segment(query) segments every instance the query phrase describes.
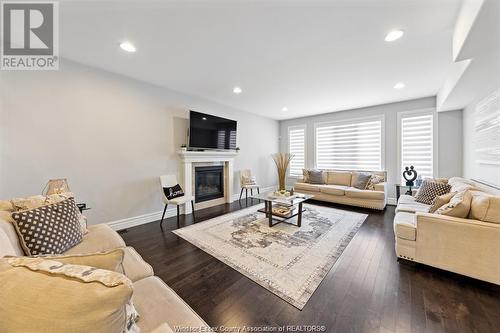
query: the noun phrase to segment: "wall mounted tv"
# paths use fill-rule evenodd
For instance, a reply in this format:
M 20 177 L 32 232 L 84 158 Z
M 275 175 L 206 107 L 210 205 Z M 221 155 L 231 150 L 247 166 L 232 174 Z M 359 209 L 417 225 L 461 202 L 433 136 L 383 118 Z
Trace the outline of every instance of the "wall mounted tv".
M 219 149 L 232 150 L 236 149 L 236 144 L 237 122 L 233 120 L 223 118 L 194 111 L 190 111 L 189 130 L 189 149 Z

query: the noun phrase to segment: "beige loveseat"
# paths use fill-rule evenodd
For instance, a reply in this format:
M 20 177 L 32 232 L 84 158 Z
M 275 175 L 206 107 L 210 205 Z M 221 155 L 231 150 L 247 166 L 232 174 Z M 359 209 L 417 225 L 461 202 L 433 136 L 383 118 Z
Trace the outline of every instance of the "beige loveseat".
M 500 198 L 493 200 L 477 200 L 478 196 L 492 196 L 496 198 L 500 193 L 496 190 L 466 179 L 455 177 L 448 180 L 454 193 L 470 187 L 474 198 L 471 204 L 471 209 L 468 218 L 460 218 L 428 213 L 431 206 L 417 202 L 413 196 L 403 195 L 399 198 L 394 220 L 395 250 L 398 257 L 408 260 L 421 263 L 493 283 L 500 284 L 500 209 Z
M 168 325 L 173 331 L 175 326 L 204 327 L 209 327 L 180 297 L 159 278 L 153 275 L 153 270 L 132 247 L 127 247 L 120 235 L 105 224 L 88 225 L 88 232 L 84 237 L 82 242 L 69 250 L 64 254 L 85 254 L 111 250 L 118 248 L 123 248 L 125 253 L 123 264 L 124 273 L 133 283 L 133 302 L 140 316 L 137 324 L 143 333 L 151 332 L 162 324 L 168 323 L 154 333 L 171 332 Z M 12 223 L 0 218 L 0 258 L 6 256 L 25 256 Z
M 385 208 L 387 201 L 387 188 L 386 184 L 387 178 L 387 171 L 361 171 L 339 170 L 323 170 L 323 177 L 324 184 L 312 184 L 305 182 L 303 177 L 298 179 L 294 186 L 295 190 L 301 193 L 314 195 L 314 199 L 317 200 L 354 206 L 382 210 Z M 356 174 L 359 172 L 368 172 L 383 177 L 384 182 L 375 184 L 374 190 L 367 189 L 363 190 L 352 187 L 356 180 Z

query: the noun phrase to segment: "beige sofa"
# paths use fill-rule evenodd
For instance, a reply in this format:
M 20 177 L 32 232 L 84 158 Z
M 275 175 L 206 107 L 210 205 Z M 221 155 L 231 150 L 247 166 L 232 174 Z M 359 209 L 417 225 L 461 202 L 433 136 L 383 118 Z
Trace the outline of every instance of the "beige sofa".
M 132 247 L 127 247 L 122 238 L 106 224 L 88 225 L 88 232 L 84 237 L 82 242 L 69 250 L 64 254 L 85 254 L 111 250 L 118 248 L 123 248 L 125 253 L 123 264 L 124 274 L 132 280 L 134 289 L 133 296 L 133 302 L 140 316 L 137 323 L 142 332 L 151 332 L 164 323 L 169 324 L 154 332 L 171 332 L 169 326 L 173 330 L 174 326 L 209 327 L 206 323 L 170 288 L 159 278 L 153 275 L 153 270 Z M 0 218 L 0 258 L 6 256 L 25 256 L 22 249 L 12 223 Z
M 298 179 L 294 186 L 295 190 L 301 193 L 314 195 L 314 199 L 317 200 L 354 206 L 382 210 L 385 208 L 387 201 L 387 188 L 386 184 L 387 178 L 387 171 L 361 171 L 339 170 L 323 170 L 324 185 L 305 183 L 303 178 Z M 356 180 L 356 172 L 369 172 L 383 177 L 384 182 L 375 185 L 375 190 L 362 190 L 352 187 Z
M 402 195 L 398 201 L 394 220 L 395 248 L 397 257 L 450 271 L 500 285 L 500 216 L 493 217 L 491 213 L 486 222 L 470 217 L 460 218 L 428 213 L 431 206 L 416 202 L 414 197 L 409 195 Z M 499 191 L 466 179 L 455 177 L 448 180 L 453 192 L 459 191 L 468 187 L 477 195 L 496 196 L 500 195 Z M 487 207 L 492 212 L 500 212 L 500 207 Z M 476 205 L 473 200 L 472 205 Z

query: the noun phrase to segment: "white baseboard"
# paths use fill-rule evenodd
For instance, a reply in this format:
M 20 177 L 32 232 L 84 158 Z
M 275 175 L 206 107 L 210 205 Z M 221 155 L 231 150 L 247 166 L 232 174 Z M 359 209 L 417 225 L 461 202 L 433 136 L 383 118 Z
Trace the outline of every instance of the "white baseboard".
M 159 212 L 150 213 L 138 216 L 123 219 L 109 222 L 107 223 L 112 229 L 116 230 L 120 230 L 160 220 L 162 215 L 163 211 L 157 211 Z M 165 216 L 165 218 L 176 217 L 176 208 L 174 205 L 173 208 L 167 209 Z M 396 198 L 387 198 L 387 205 L 396 205 L 397 203 Z M 271 186 L 269 187 L 261 188 L 260 191 L 263 192 L 271 191 L 276 189 L 276 186 Z M 232 198 L 234 202 L 235 201 L 239 200 L 239 193 L 235 193 Z M 183 214 L 183 210 L 181 207 L 181 214 Z M 243 201 L 244 197 L 243 195 L 242 199 Z
M 107 224 L 114 230 L 120 230 L 152 222 L 160 220 L 162 215 L 163 211 L 157 211 L 159 212 L 150 213 L 138 216 L 123 219 L 109 222 Z M 176 216 L 176 209 L 175 207 L 172 209 L 167 209 L 165 216 L 165 218 Z
M 162 215 L 163 211 L 155 212 L 133 217 L 123 219 L 109 222 L 107 224 L 114 230 L 120 230 L 137 226 L 148 223 L 154 222 L 160 220 Z M 165 218 L 175 217 L 177 213 L 176 211 L 176 207 L 172 205 L 172 208 L 168 208 L 165 215 Z M 261 188 L 260 191 L 263 192 L 270 191 L 276 189 L 276 186 L 271 186 L 269 187 Z M 239 198 L 239 193 L 235 193 L 232 197 L 233 201 L 237 201 Z M 181 208 L 181 214 L 185 214 L 182 206 Z M 245 197 L 243 195 L 242 199 Z

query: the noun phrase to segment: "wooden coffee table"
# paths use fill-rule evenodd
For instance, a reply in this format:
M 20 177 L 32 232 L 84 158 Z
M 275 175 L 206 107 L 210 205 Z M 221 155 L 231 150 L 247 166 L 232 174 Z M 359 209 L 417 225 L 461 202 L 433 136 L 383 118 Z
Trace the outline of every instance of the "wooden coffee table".
M 252 198 L 264 201 L 265 205 L 264 209 L 260 209 L 257 211 L 264 213 L 269 220 L 269 227 L 272 227 L 280 223 L 285 222 L 294 225 L 296 225 L 288 221 L 297 215 L 297 222 L 296 226 L 301 227 L 302 214 L 305 209 L 303 209 L 303 203 L 308 200 L 314 197 L 313 195 L 304 194 L 295 192 L 294 195 L 288 197 L 280 196 L 275 196 L 273 191 L 253 195 Z M 273 213 L 273 208 L 278 206 L 283 206 L 294 207 L 288 214 L 279 214 Z

